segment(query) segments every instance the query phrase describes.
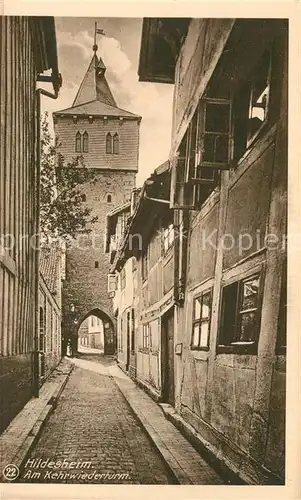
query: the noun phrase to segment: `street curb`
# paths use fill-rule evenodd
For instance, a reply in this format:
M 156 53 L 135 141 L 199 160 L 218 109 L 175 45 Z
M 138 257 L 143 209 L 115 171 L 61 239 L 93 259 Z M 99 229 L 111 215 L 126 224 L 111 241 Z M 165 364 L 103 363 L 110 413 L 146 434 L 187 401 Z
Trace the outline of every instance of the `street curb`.
M 186 422 L 184 420 L 180 415 L 178 415 L 170 405 L 162 403 L 159 405 L 165 418 L 173 424 L 192 445 L 200 455 L 201 457 L 205 459 L 210 466 L 222 477 L 226 484 L 235 485 L 247 485 L 246 481 L 239 477 L 238 472 L 231 469 L 218 457 L 218 453 L 213 449 L 209 442 L 203 440 L 194 428 Z
M 42 430 L 44 426 L 49 418 L 51 414 L 55 409 L 57 405 L 58 400 L 66 385 L 71 373 L 74 368 L 74 365 L 70 363 L 68 371 L 65 375 L 64 379 L 54 392 L 54 393 L 50 398 L 36 421 L 33 425 L 23 442 L 21 446 L 17 450 L 16 454 L 11 461 L 11 463 L 18 467 L 19 471 L 21 471 L 25 461 L 40 436 Z M 11 483 L 12 481 L 7 480 L 2 473 L 1 482 L 4 483 Z M 55 368 L 59 370 L 59 365 Z
M 194 485 L 189 478 L 185 473 L 179 466 L 172 454 L 164 444 L 159 436 L 148 423 L 144 416 L 137 409 L 132 406 L 131 399 L 126 390 L 122 386 L 113 374 L 112 377 L 126 400 L 131 409 L 133 413 L 140 423 L 149 437 L 153 444 L 156 448 L 170 473 L 173 477 L 178 485 Z M 135 382 L 131 379 L 134 384 Z

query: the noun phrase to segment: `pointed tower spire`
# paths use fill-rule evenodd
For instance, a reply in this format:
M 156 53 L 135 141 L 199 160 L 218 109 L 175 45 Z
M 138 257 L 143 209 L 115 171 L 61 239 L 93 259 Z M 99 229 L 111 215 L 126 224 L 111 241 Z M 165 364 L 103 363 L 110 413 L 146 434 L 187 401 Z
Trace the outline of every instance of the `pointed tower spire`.
M 72 107 L 96 100 L 110 105 L 116 107 L 117 105 L 105 77 L 106 66 L 104 64 L 101 58 L 98 58 L 96 53 L 98 49 L 96 41 L 96 35 L 100 34 L 104 35 L 104 31 L 97 28 L 97 23 L 95 23 L 94 43 L 93 48 L 94 55 L 93 56 L 87 71 L 77 93 L 74 101 Z

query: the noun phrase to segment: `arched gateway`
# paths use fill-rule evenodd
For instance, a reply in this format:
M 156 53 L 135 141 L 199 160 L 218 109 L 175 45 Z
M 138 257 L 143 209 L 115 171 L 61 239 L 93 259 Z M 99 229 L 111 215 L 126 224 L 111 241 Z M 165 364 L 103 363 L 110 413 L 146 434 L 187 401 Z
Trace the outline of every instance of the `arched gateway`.
M 104 346 L 104 355 L 111 355 L 115 353 L 116 349 L 116 334 L 115 321 L 111 318 L 109 314 L 98 308 L 95 308 L 84 314 L 80 317 L 77 326 L 77 337 L 79 332 L 80 327 L 85 320 L 91 316 L 99 318 L 102 322 L 103 326 Z

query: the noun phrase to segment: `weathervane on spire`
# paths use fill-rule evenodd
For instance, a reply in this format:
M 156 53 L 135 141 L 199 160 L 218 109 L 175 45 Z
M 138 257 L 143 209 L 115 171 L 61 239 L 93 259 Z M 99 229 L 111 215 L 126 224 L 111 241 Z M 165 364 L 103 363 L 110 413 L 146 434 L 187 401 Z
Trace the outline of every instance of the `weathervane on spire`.
M 96 41 L 96 36 L 97 34 L 104 35 L 105 35 L 105 33 L 103 29 L 97 28 L 97 22 L 95 22 L 95 28 L 94 37 L 94 41 L 93 50 L 96 56 L 96 53 L 98 49 L 98 47 Z

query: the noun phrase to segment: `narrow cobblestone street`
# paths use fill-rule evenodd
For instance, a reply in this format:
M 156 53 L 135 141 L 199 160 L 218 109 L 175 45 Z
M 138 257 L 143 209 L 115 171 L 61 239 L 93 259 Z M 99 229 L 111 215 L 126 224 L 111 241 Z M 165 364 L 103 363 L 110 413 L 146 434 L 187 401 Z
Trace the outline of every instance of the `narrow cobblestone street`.
M 136 419 L 122 394 L 112 378 L 107 372 L 109 366 L 115 363 L 114 359 L 95 353 L 84 353 L 79 357 L 85 360 L 99 363 L 101 374 L 75 366 L 54 412 L 50 417 L 34 450 L 24 465 L 19 481 L 24 482 L 123 484 L 173 484 L 174 480 L 157 451 Z M 50 461 L 63 463 L 60 468 L 49 467 Z M 44 462 L 48 459 L 46 468 Z

